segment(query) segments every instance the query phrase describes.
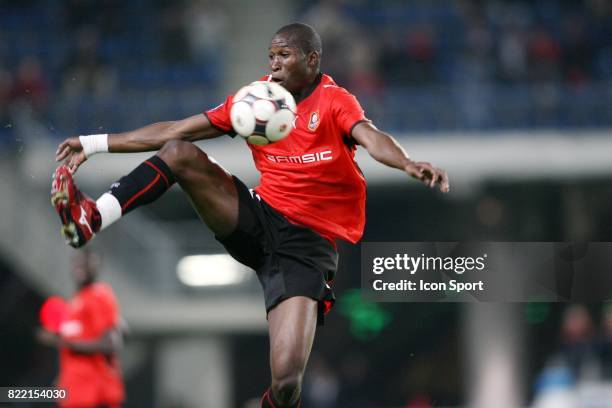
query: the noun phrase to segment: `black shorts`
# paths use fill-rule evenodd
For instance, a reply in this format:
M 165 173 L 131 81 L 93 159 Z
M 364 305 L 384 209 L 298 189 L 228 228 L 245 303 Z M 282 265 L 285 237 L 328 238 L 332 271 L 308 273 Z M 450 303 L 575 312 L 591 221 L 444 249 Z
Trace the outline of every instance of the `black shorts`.
M 249 190 L 235 175 L 234 182 L 238 191 L 239 205 L 239 218 L 237 227 L 229 236 L 216 239 L 222 243 L 230 255 L 238 261 L 254 269 L 263 288 L 267 313 L 284 299 L 296 296 L 306 296 L 318 301 L 318 325 L 323 325 L 324 316 L 331 308 L 335 300 L 335 296 L 330 286 L 337 269 L 338 255 L 331 243 L 311 229 L 292 224 L 282 215 L 269 205 L 253 191 Z

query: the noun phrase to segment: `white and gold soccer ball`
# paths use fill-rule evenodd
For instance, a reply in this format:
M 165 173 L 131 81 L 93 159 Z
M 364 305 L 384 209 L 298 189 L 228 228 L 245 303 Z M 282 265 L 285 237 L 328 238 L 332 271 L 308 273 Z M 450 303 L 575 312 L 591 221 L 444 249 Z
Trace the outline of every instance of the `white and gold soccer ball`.
M 236 132 L 250 143 L 256 145 L 265 145 L 279 141 L 288 135 L 293 128 L 293 123 L 295 118 L 296 106 L 294 98 L 287 90 L 277 83 L 264 81 L 256 81 L 240 89 L 234 96 L 230 114 L 232 126 Z

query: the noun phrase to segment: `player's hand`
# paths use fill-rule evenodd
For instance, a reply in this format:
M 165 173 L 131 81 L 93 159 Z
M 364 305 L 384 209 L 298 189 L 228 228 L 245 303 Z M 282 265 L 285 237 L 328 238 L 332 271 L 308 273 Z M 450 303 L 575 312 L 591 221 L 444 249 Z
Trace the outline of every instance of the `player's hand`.
M 405 172 L 411 176 L 421 181 L 432 189 L 437 185 L 439 186 L 441 192 L 446 193 L 450 190 L 449 181 L 447 173 L 443 170 L 434 166 L 427 162 L 416 162 L 412 161 L 404 167 Z
M 74 174 L 80 165 L 87 160 L 87 158 L 84 152 L 80 141 L 78 137 L 70 137 L 61 142 L 58 147 L 56 153 L 56 161 L 65 160 L 65 164 L 67 165 L 70 172 Z
M 36 339 L 42 344 L 48 346 L 55 347 L 59 347 L 61 343 L 61 339 L 59 335 L 39 327 L 35 332 Z

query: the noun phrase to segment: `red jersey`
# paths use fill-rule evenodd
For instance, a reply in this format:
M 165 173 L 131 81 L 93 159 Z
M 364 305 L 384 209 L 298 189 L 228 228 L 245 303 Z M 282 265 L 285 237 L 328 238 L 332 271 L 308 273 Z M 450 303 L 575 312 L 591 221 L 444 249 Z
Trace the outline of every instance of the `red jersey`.
M 95 406 L 103 404 L 118 404 L 124 400 L 124 388 L 117 356 L 108 356 L 101 353 L 91 354 L 77 353 L 63 346 L 60 350 L 60 373 L 57 386 L 67 389 L 68 393 L 66 400 L 60 401 L 60 406 L 64 407 L 81 406 Z M 93 283 L 80 290 L 68 303 L 68 317 L 60 326 L 60 335 L 69 340 L 87 340 L 92 341 L 100 337 L 107 331 L 118 326 L 119 312 L 117 303 L 111 287 L 104 283 Z
M 255 188 L 256 192 L 270 205 L 293 223 L 306 226 L 330 240 L 340 238 L 355 243 L 362 237 L 365 220 L 365 201 L 366 193 L 365 180 L 355 160 L 356 143 L 350 135 L 353 127 L 366 119 L 364 112 L 356 98 L 343 88 L 339 87 L 330 76 L 323 74 L 310 94 L 297 104 L 297 112 L 294 128 L 287 137 L 278 142 L 264 146 L 247 144 L 251 150 L 255 164 L 261 175 L 259 186 Z M 223 104 L 205 112 L 212 125 L 225 132 L 232 132 L 230 113 L 233 97 L 229 96 Z M 261 80 L 271 80 L 269 75 Z

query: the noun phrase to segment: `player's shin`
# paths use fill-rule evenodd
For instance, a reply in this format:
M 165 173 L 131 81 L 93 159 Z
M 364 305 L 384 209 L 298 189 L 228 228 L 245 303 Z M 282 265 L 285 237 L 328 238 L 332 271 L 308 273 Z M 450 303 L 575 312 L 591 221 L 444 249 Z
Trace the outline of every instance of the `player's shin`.
M 170 169 L 162 159 L 157 156 L 153 156 L 142 163 L 130 173 L 111 185 L 110 190 L 99 198 L 96 203 L 102 219 L 101 229 L 106 228 L 125 214 L 139 206 L 147 204 L 156 200 L 168 190 L 175 181 L 174 177 Z

